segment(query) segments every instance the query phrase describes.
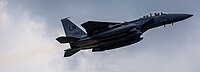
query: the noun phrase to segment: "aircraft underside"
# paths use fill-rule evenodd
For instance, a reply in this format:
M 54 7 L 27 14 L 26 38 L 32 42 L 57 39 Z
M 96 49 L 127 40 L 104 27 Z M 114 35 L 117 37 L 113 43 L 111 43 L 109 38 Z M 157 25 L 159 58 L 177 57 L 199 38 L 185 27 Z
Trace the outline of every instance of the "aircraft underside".
M 88 49 L 92 49 L 93 52 L 99 51 L 103 51 L 113 49 L 124 46 L 135 43 L 143 39 L 139 36 L 142 34 L 136 35 L 137 34 L 133 35 L 126 33 L 122 33 L 124 34 L 112 35 L 114 36 L 107 37 L 100 39 L 90 40 L 80 41 L 73 43 L 69 44 L 72 46 L 70 47 L 80 48 L 81 50 Z

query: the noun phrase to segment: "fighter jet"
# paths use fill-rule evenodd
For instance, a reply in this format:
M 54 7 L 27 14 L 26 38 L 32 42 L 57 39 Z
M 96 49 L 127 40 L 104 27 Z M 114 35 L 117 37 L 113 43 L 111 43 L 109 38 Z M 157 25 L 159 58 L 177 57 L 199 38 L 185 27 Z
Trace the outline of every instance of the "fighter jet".
M 136 43 L 142 40 L 144 38 L 140 36 L 148 30 L 154 28 L 161 26 L 164 26 L 168 24 L 172 24 L 173 26 L 173 23 L 186 19 L 194 15 L 190 14 L 169 14 L 162 12 L 156 13 L 158 12 L 154 13 L 150 13 L 138 19 L 132 21 L 124 22 L 114 22 L 94 21 L 88 21 L 80 25 L 87 31 L 85 32 L 78 27 L 72 22 L 67 18 L 61 20 L 66 36 L 62 36 L 57 38 L 56 40 L 62 44 L 65 43 L 69 43 L 71 48 L 64 50 L 65 52 L 64 57 L 69 57 L 81 50 L 90 49 L 92 49 L 92 52 L 102 52 L 102 51 L 114 49 L 129 45 Z

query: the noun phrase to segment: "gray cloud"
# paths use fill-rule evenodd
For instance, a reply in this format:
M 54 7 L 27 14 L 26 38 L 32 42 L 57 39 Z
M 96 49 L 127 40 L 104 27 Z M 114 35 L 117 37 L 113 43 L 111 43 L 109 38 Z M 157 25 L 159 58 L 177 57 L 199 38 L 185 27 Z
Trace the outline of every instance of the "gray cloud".
M 95 0 L 91 1 L 90 0 L 78 1 L 74 0 L 74 1 L 67 0 L 54 1 L 42 0 L 44 1 L 36 0 L 32 1 L 22 0 L 19 1 L 13 0 L 2 2 L 1 0 L 0 7 L 0 25 L 1 40 L 0 44 L 1 48 L 1 57 L 4 61 L 1 62 L 1 66 L 0 71 L 5 72 L 14 72 L 12 71 L 21 72 L 25 72 L 29 71 L 36 72 L 45 72 L 49 71 L 64 72 L 111 72 L 148 72 L 199 72 L 200 60 L 199 47 L 200 39 L 199 22 L 199 1 L 195 0 L 154 0 L 148 1 L 142 0 L 138 1 L 128 0 L 115 0 L 99 1 Z M 64 35 L 60 20 L 60 19 L 65 17 L 70 16 L 72 21 L 79 25 L 84 22 L 88 20 L 116 21 L 122 22 L 126 20 L 132 20 L 152 11 L 163 11 L 175 13 L 183 12 L 184 13 L 191 13 L 195 15 L 192 18 L 179 22 L 172 26 L 162 27 L 150 30 L 144 34 L 144 40 L 136 44 L 124 47 L 120 49 L 113 50 L 100 53 L 93 53 L 89 51 L 82 51 L 69 58 L 62 58 L 64 48 L 69 46 L 63 46 L 58 44 L 54 39 L 60 35 Z M 5 59 L 9 61 L 5 61 Z

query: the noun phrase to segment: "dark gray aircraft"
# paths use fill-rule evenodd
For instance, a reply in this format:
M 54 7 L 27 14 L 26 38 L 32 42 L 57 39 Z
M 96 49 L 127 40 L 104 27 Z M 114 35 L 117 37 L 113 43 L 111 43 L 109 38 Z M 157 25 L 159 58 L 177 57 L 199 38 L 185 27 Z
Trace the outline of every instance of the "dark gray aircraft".
M 68 57 L 76 53 L 81 50 L 90 49 L 92 49 L 92 52 L 99 52 L 107 50 L 115 49 L 120 47 L 125 46 L 136 43 L 142 40 L 143 39 L 141 36 L 142 34 L 148 30 L 156 27 L 161 26 L 168 24 L 172 24 L 172 26 L 174 22 L 177 22 L 188 18 L 194 15 L 189 14 L 167 14 L 163 12 L 159 13 L 151 13 L 148 15 L 143 16 L 143 17 L 136 20 L 131 21 L 127 22 L 120 23 L 114 22 L 110 22 L 92 21 L 88 21 L 80 25 L 85 29 L 87 33 L 86 33 L 83 31 L 69 20 L 68 18 L 62 19 L 61 21 L 63 25 L 66 36 L 62 36 L 56 39 L 58 41 L 61 43 L 69 43 L 71 48 L 65 50 L 65 52 L 64 57 Z

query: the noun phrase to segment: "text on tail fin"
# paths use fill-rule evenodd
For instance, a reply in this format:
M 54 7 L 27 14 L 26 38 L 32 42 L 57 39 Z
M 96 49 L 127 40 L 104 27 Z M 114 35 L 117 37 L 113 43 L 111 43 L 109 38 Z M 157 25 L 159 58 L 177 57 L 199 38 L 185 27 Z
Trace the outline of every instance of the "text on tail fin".
M 66 37 L 72 37 L 79 38 L 83 36 L 84 35 L 85 35 L 87 34 L 83 31 L 73 23 L 67 18 L 63 19 L 61 21 L 63 25 L 64 30 L 66 35 Z

